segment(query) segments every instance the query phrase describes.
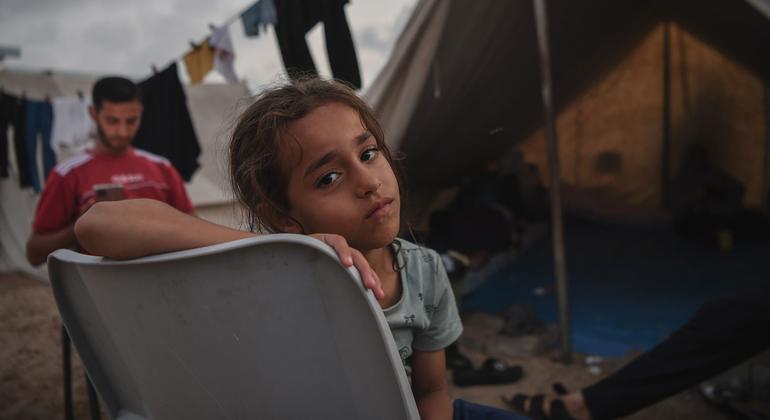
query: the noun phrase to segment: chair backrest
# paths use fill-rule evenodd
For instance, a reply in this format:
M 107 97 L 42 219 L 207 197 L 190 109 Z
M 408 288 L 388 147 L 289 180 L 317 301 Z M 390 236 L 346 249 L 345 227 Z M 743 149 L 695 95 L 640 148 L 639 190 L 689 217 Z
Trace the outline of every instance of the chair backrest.
M 343 268 L 332 248 L 308 236 L 280 234 L 260 236 L 219 245 L 125 261 L 115 261 L 59 249 L 49 257 L 48 266 L 54 295 L 65 325 L 95 387 L 114 419 L 418 419 L 417 409 L 401 361 L 387 323 L 372 293 L 363 289 L 356 270 Z

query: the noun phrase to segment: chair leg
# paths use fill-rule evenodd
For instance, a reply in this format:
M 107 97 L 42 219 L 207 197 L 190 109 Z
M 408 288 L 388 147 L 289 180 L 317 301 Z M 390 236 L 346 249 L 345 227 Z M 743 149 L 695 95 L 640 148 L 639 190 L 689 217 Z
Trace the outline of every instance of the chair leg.
M 99 402 L 98 395 L 95 390 L 91 381 L 86 372 L 84 371 L 85 380 L 88 393 L 89 405 L 91 417 L 92 420 L 101 420 L 101 415 L 100 406 Z
M 62 325 L 61 333 L 62 339 L 62 356 L 63 376 L 65 420 L 74 420 L 73 402 L 72 395 L 71 361 L 71 355 L 70 338 L 64 326 Z

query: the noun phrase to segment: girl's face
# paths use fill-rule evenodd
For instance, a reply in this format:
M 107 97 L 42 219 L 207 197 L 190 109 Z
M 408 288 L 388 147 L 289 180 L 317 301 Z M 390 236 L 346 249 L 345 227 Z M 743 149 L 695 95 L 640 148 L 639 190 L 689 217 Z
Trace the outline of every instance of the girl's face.
M 289 215 L 301 224 L 305 234 L 320 233 L 334 233 L 344 237 L 352 247 L 364 251 L 383 247 L 392 242 L 400 228 L 400 197 L 398 183 L 390 164 L 380 150 L 375 139 L 362 123 L 357 111 L 344 104 L 333 102 L 318 107 L 289 126 L 288 133 L 298 141 L 299 147 L 291 141 L 285 142 L 283 163 L 289 174 L 288 189 Z M 288 222 L 284 231 L 299 233 L 300 227 Z

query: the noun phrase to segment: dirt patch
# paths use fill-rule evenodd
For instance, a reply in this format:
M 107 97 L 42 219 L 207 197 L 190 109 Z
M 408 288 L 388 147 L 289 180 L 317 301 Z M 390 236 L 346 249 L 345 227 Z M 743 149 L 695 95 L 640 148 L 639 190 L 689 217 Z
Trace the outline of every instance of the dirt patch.
M 2 274 L 0 278 L 0 419 L 44 419 L 63 418 L 64 409 L 62 363 L 61 323 L 50 288 L 40 281 L 21 276 Z M 73 349 L 72 366 L 74 381 L 73 388 L 76 418 L 87 418 L 87 401 L 82 364 Z

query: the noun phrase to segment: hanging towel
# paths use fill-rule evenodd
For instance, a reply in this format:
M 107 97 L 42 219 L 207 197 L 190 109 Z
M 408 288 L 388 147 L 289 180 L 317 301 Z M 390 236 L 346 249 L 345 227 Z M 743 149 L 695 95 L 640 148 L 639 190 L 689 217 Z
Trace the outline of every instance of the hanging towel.
M 234 65 L 235 54 L 229 33 L 229 25 L 223 25 L 218 27 L 212 26 L 212 34 L 208 40 L 210 46 L 215 49 L 214 65 L 214 69 L 218 72 L 230 83 L 238 83 L 238 78 L 235 72 Z
M 199 84 L 204 78 L 212 69 L 214 65 L 214 49 L 209 45 L 208 40 L 204 40 L 201 44 L 197 45 L 183 56 L 183 60 L 189 76 L 191 84 Z
M 260 26 L 262 26 L 262 31 L 266 30 L 267 24 L 274 25 L 278 22 L 276 8 L 273 0 L 259 0 L 241 14 L 241 20 L 246 36 L 258 36 L 260 31 Z
M 324 29 L 327 52 L 332 73 L 335 78 L 346 81 L 357 88 L 361 87 L 360 73 L 355 49 L 345 13 L 346 0 L 279 0 L 275 3 L 278 19 L 275 30 L 285 68 L 290 77 L 294 78 L 307 74 L 318 74 L 306 42 L 305 34 L 321 20 L 324 24 Z
M 91 101 L 87 98 L 76 96 L 57 97 L 52 99 L 53 115 L 53 122 L 51 142 L 59 162 L 83 150 L 91 143 L 91 139 L 96 137 L 96 126 L 89 114 L 88 109 Z
M 165 157 L 173 164 L 185 181 L 189 182 L 198 166 L 198 158 L 200 154 L 200 147 L 194 129 L 187 105 L 185 93 L 178 77 L 177 64 L 173 62 L 170 66 L 138 84 L 142 90 L 144 108 L 141 125 L 133 144 L 137 147 Z

